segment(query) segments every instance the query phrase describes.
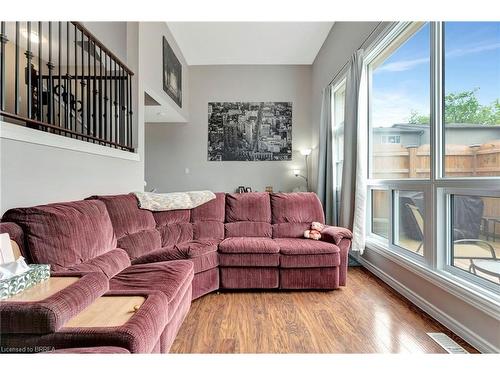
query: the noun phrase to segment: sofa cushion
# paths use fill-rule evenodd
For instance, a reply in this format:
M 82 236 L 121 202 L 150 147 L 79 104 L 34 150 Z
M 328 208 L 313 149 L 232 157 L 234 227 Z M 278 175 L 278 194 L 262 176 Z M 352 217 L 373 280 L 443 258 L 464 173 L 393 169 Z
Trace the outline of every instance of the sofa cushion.
M 222 241 L 219 245 L 219 253 L 250 253 L 269 254 L 273 254 L 279 253 L 280 248 L 277 242 L 270 238 L 262 237 L 230 237 Z
M 273 238 L 304 238 L 304 234 L 305 230 L 310 229 L 312 225 L 309 223 L 281 223 L 277 224 L 272 225 Z
M 272 237 L 272 228 L 271 224 L 264 222 L 252 222 L 246 221 L 244 222 L 234 222 L 225 224 L 225 237 Z
M 161 238 L 161 247 L 171 247 L 179 243 L 188 241 L 192 240 L 193 236 L 193 228 L 191 223 L 177 223 L 169 225 L 162 226 L 157 228 L 160 234 Z
M 271 208 L 269 194 L 264 192 L 259 193 L 226 194 L 226 222 L 250 221 L 255 222 L 262 222 L 271 223 Z
M 166 297 L 168 301 L 168 320 L 169 322 L 179 306 L 185 293 L 191 288 L 191 284 L 194 274 L 192 262 L 184 260 L 133 265 L 124 270 L 109 281 L 110 290 L 121 291 L 121 290 L 130 291 L 154 290 L 161 291 Z
M 137 198 L 132 194 L 125 194 L 123 195 L 99 196 L 94 196 L 89 199 L 97 199 L 105 203 L 109 213 L 117 238 L 120 238 L 126 235 L 138 232 L 143 230 L 155 228 L 155 221 L 151 211 L 145 210 L 139 208 Z
M 134 194 L 124 194 L 122 195 L 98 196 L 94 196 L 88 199 L 95 199 L 104 202 L 109 213 L 118 241 L 118 246 L 126 251 L 132 259 L 157 249 L 161 247 L 160 234 L 155 230 L 156 224 L 151 211 L 140 209 L 138 205 L 138 200 Z
M 314 221 L 324 223 L 324 215 L 321 203 L 319 199 L 315 193 L 275 193 L 271 194 L 272 219 L 273 227 L 273 238 L 279 238 L 286 237 L 298 238 L 302 237 L 305 230 L 310 228 L 311 223 Z
M 219 242 L 210 240 L 195 240 L 177 244 L 175 247 L 182 255 L 184 255 L 185 259 L 192 258 L 203 255 L 210 252 L 216 252 Z
M 199 221 L 212 221 L 224 223 L 225 219 L 225 193 L 215 193 L 216 199 L 210 201 L 191 210 L 191 222 L 195 223 Z
M 153 212 L 153 216 L 155 220 L 157 229 L 159 231 L 161 238 L 161 245 L 156 248 L 165 247 L 171 247 L 181 242 L 192 240 L 193 236 L 193 229 L 190 220 L 191 215 L 190 210 L 174 210 L 172 211 Z
M 222 267 L 278 267 L 280 264 L 280 254 L 269 254 L 251 253 L 247 254 L 241 253 L 219 253 L 219 265 Z
M 222 222 L 214 221 L 197 221 L 193 223 L 193 240 L 207 239 L 220 240 L 224 239 L 224 225 Z
M 217 242 L 206 240 L 200 240 L 198 241 L 191 241 L 187 243 L 178 244 L 177 246 L 162 248 L 137 258 L 132 261 L 132 264 L 138 264 L 151 263 L 175 260 L 183 260 L 187 259 L 192 261 L 194 265 L 194 272 L 198 273 L 218 266 Z
M 148 229 L 146 230 L 142 230 L 138 232 L 126 235 L 118 239 L 118 247 L 125 250 L 128 254 L 131 259 L 134 259 L 140 256 L 148 253 L 157 249 L 161 247 L 161 239 L 160 232 L 155 229 Z
M 340 265 L 340 253 L 328 253 L 326 254 L 300 254 L 290 255 L 280 254 L 280 268 L 312 268 L 331 267 L 335 267 Z
M 198 240 L 205 239 L 220 240 L 224 239 L 225 204 L 225 193 L 215 193 L 216 199 L 210 201 L 191 210 L 191 221 L 193 224 L 193 239 Z
M 115 249 L 117 243 L 112 224 L 104 203 L 96 200 L 81 201 L 52 204 L 27 208 L 11 209 L 5 213 L 3 220 L 16 222 L 23 229 L 31 260 L 36 263 L 50 264 L 55 271 L 79 264 Z
M 131 263 L 128 254 L 122 249 L 117 248 L 97 257 L 91 259 L 87 261 L 74 266 L 66 267 L 65 271 L 94 272 L 101 272 L 105 274 L 108 279 L 111 278 L 126 268 L 130 266 Z
M 305 255 L 316 254 L 328 254 L 339 253 L 340 249 L 336 245 L 322 241 L 318 241 L 309 239 L 289 238 L 277 238 L 273 240 L 278 244 L 281 254 L 290 255 L 296 255 L 301 254 Z
M 315 193 L 303 192 L 299 193 L 271 193 L 272 221 L 273 224 L 282 223 L 311 223 L 314 221 L 324 223 L 324 215 L 321 203 L 319 199 Z
M 189 223 L 191 215 L 190 212 L 192 211 L 185 209 L 187 210 L 179 210 L 165 211 L 153 212 L 153 216 L 157 226 L 162 226 L 175 224 L 182 223 Z

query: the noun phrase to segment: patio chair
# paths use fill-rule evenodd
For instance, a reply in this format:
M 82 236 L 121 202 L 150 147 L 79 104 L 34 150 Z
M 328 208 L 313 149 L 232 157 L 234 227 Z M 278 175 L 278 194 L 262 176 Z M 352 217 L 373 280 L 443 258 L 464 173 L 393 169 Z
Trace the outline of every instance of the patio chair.
M 411 214 L 410 218 L 413 225 L 412 224 L 413 229 L 417 232 L 418 236 L 421 240 L 416 252 L 419 253 L 421 252 L 423 246 L 424 230 L 424 222 L 423 218 L 419 209 L 416 205 L 408 203 L 405 203 L 405 205 Z
M 486 259 L 498 261 L 495 251 L 492 245 L 486 241 L 479 239 L 471 239 L 461 238 L 463 239 L 454 240 L 453 255 L 454 260 L 459 259 L 470 260 L 469 272 L 476 274 L 476 269 L 473 260 Z M 421 212 L 417 206 L 409 203 L 404 203 L 412 215 L 412 220 L 415 224 L 415 228 L 419 231 L 420 236 L 423 240 L 424 226 L 424 221 Z M 422 240 L 417 250 L 417 254 L 421 251 L 423 244 Z

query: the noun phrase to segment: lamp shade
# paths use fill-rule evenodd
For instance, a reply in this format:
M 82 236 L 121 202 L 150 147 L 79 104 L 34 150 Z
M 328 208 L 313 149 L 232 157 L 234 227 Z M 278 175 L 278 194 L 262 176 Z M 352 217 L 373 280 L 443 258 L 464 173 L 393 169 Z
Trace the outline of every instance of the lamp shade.
M 312 150 L 309 148 L 305 149 L 303 149 L 299 152 L 304 156 L 307 156 L 311 154 Z

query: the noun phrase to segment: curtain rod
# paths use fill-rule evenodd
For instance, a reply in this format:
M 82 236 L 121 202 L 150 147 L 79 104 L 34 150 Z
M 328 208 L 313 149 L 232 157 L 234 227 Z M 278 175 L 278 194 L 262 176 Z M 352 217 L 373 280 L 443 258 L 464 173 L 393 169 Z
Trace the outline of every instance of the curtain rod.
M 360 49 L 363 48 L 365 44 L 377 30 L 383 22 L 384 21 L 380 21 L 376 26 L 370 33 L 363 41 L 359 47 L 356 49 Z M 345 63 L 337 72 L 327 86 L 327 87 L 331 85 L 337 78 L 341 73 L 347 66 L 349 64 L 349 60 L 345 62 Z

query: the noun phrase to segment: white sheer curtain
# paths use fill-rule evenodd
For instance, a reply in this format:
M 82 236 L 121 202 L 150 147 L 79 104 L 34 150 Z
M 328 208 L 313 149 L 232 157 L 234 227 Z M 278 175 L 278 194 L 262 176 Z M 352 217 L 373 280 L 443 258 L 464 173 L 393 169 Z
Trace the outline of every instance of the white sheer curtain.
M 364 50 L 358 50 L 352 56 L 350 62 L 346 80 L 345 118 L 344 123 L 344 158 L 343 167 L 339 224 L 353 230 L 352 250 L 363 253 L 365 246 L 366 222 L 366 190 L 368 147 L 367 143 L 368 133 L 366 96 L 367 90 L 366 75 L 364 63 Z

